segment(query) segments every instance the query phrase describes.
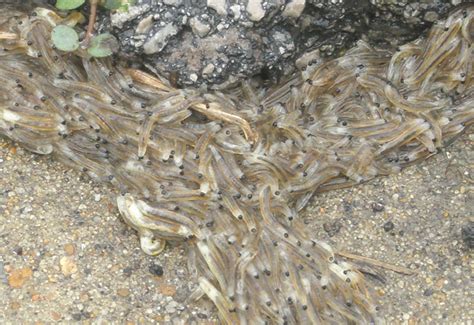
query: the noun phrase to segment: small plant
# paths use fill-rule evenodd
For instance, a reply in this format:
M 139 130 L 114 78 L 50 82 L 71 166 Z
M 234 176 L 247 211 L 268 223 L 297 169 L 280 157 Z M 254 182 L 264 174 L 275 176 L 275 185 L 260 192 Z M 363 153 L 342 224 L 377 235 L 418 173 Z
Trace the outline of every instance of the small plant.
M 53 43 L 59 50 L 69 52 L 77 50 L 79 46 L 79 37 L 75 30 L 72 27 L 64 25 L 57 25 L 53 30 L 51 36 Z
M 56 7 L 61 10 L 70 10 L 75 9 L 79 7 L 85 3 L 85 0 L 58 0 L 56 4 Z
M 85 36 L 81 44 L 79 40 L 79 36 L 74 28 L 66 25 L 57 25 L 52 31 L 51 38 L 54 45 L 60 50 L 68 52 L 76 51 L 81 45 L 87 49 L 88 54 L 94 57 L 106 57 L 112 55 L 118 48 L 118 43 L 114 36 L 108 33 L 92 36 L 97 13 L 97 8 L 99 5 L 110 10 L 127 11 L 129 6 L 136 2 L 133 0 L 89 0 L 90 8 L 89 21 Z M 57 0 L 56 7 L 60 10 L 72 10 L 77 9 L 85 4 L 86 0 Z

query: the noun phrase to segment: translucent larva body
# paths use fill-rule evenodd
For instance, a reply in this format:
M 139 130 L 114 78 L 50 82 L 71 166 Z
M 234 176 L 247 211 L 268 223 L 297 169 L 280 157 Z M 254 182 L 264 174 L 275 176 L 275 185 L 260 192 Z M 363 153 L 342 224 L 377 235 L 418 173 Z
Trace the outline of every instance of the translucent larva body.
M 401 47 L 396 51 L 377 50 L 362 42 L 341 58 L 315 64 L 301 73 L 290 76 L 278 86 L 257 90 L 249 80 L 234 89 L 205 93 L 191 89 L 175 89 L 158 77 L 127 67 L 123 61 L 87 59 L 55 51 L 47 41 L 54 22 L 40 15 L 30 16 L 12 6 L 5 5 L 0 12 L 0 132 L 35 152 L 54 155 L 69 165 L 117 187 L 124 194 L 118 198 L 117 205 L 127 223 L 139 232 L 142 249 L 149 254 L 159 254 L 167 241 L 187 241 L 191 267 L 199 276 L 198 296 L 205 295 L 215 303 L 224 324 L 260 324 L 266 321 L 277 324 L 377 322 L 375 305 L 360 273 L 354 265 L 337 259 L 330 246 L 310 238 L 297 214 L 315 193 L 360 183 L 377 176 L 395 172 L 417 160 L 428 157 L 463 132 L 474 120 L 473 30 L 474 6 L 465 6 L 434 27 L 427 37 Z

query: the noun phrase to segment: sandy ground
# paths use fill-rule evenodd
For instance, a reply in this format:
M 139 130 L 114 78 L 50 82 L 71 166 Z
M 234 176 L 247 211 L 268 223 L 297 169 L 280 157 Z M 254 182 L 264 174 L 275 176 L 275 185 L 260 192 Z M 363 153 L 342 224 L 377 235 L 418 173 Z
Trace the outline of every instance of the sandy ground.
M 140 251 L 136 234 L 123 223 L 114 204 L 115 193 L 109 187 L 95 183 L 83 175 L 65 168 L 48 157 L 40 157 L 18 148 L 14 143 L 0 139 L 0 324 L 34 323 L 39 324 L 80 322 L 84 324 L 118 323 L 125 324 L 171 323 L 202 324 L 217 323 L 215 310 L 209 302 L 188 303 L 186 299 L 196 284 L 188 275 L 184 247 L 170 245 L 159 257 L 148 257 Z M 471 324 L 474 319 L 473 296 L 473 265 L 472 253 L 461 239 L 461 226 L 474 221 L 473 160 L 474 134 L 463 135 L 453 146 L 422 164 L 408 168 L 398 175 L 379 179 L 358 187 L 322 194 L 316 197 L 303 216 L 316 237 L 324 239 L 338 249 L 414 270 L 417 274 L 409 276 L 377 268 L 386 281 L 370 280 L 380 304 L 382 314 L 389 324 Z

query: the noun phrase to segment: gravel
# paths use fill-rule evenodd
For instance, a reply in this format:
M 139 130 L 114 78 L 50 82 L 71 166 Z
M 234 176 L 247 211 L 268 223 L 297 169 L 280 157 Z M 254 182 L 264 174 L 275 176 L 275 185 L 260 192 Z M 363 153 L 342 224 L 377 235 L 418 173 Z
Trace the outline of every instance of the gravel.
M 122 221 L 114 204 L 116 193 L 109 188 L 91 181 L 87 176 L 67 169 L 50 158 L 32 154 L 0 138 L 0 323 L 22 323 L 81 322 L 146 323 L 166 322 L 175 319 L 191 324 L 202 315 L 211 320 L 216 320 L 215 312 L 211 303 L 189 305 L 186 300 L 196 284 L 190 277 L 187 271 L 184 247 L 170 245 L 164 253 L 157 257 L 146 256 L 140 249 L 137 234 Z
M 106 186 L 95 183 L 82 174 L 67 169 L 50 158 L 31 154 L 9 141 L 0 139 L 0 323 L 29 323 L 76 322 L 89 323 L 112 322 L 118 323 L 207 324 L 216 322 L 216 310 L 208 300 L 187 301 L 197 281 L 187 272 L 185 247 L 170 244 L 160 256 L 150 257 L 140 252 L 137 234 L 123 223 L 114 204 L 114 191 Z M 428 161 L 409 168 L 399 174 L 378 179 L 358 187 L 320 194 L 302 216 L 315 236 L 329 242 L 334 248 L 414 270 L 417 274 L 408 276 L 364 265 L 386 281 L 369 280 L 388 323 L 466 324 L 474 320 L 472 305 L 472 251 L 468 247 L 463 230 L 474 221 L 472 170 L 474 134 L 462 136 L 454 145 Z M 386 231 L 387 222 L 392 222 L 394 228 Z
M 474 221 L 474 189 L 473 185 L 474 137 L 472 133 L 462 137 L 450 147 L 423 163 L 410 167 L 398 174 L 383 178 L 379 178 L 361 186 L 333 192 L 324 193 L 316 197 L 311 205 L 304 213 L 309 229 L 317 237 L 329 243 L 336 249 L 371 258 L 387 263 L 412 269 L 417 274 L 409 276 L 371 267 L 383 276 L 385 283 L 374 280 L 370 281 L 380 302 L 381 314 L 386 316 L 387 324 L 471 324 L 474 319 L 472 306 L 474 287 L 472 280 L 473 268 L 473 252 L 463 236 L 467 225 Z M 324 224 L 336 222 L 342 223 L 341 228 L 333 237 L 324 230 Z
M 443 17 L 456 5 L 466 0 L 358 0 L 356 6 L 354 0 L 172 0 L 163 1 L 139 0 L 125 12 L 101 11 L 98 28 L 102 32 L 110 32 L 118 38 L 120 45 L 120 54 L 134 62 L 145 62 L 148 67 L 163 76 L 170 76 L 181 86 L 226 86 L 244 78 L 259 74 L 265 79 L 275 81 L 294 70 L 294 61 L 305 53 L 315 50 L 323 57 L 339 55 L 354 45 L 357 40 L 364 39 L 373 45 L 394 47 L 417 38 L 424 30 Z

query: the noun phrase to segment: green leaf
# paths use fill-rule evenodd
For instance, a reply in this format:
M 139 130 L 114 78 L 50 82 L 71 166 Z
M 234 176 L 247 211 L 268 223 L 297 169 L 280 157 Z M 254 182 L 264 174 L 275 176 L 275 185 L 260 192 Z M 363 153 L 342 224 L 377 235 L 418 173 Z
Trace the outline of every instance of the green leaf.
M 57 0 L 56 5 L 57 8 L 61 10 L 70 10 L 75 9 L 79 7 L 84 4 L 85 0 Z
M 90 45 L 87 51 L 91 56 L 96 57 L 106 57 L 111 55 L 118 50 L 119 45 L 117 40 L 113 35 L 106 33 L 95 36 L 92 39 Z
M 75 51 L 79 46 L 79 38 L 77 32 L 71 27 L 64 25 L 58 25 L 52 30 L 51 34 L 51 38 L 53 42 L 57 49 L 68 52 Z
M 136 1 L 137 0 L 122 0 L 121 3 L 122 3 L 120 7 L 117 10 L 120 12 L 128 12 L 130 6 L 131 6 L 135 5 Z
M 108 9 L 113 10 L 119 9 L 122 5 L 122 0 L 102 0 L 101 3 L 102 6 Z

